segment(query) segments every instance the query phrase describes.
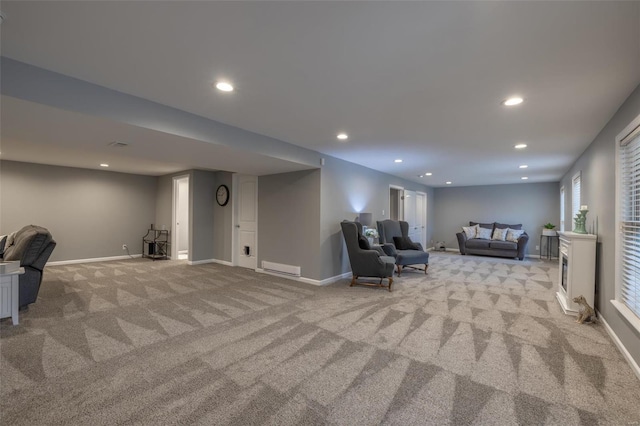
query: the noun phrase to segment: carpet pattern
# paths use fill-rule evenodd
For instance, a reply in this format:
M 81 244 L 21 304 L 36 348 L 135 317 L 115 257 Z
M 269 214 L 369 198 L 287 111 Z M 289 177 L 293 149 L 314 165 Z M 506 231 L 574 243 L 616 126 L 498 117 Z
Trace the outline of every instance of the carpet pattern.
M 432 252 L 428 274 L 407 269 L 394 283 L 394 291 L 363 287 L 348 287 L 348 279 L 320 288 L 281 278 L 215 264 L 189 266 L 181 261 L 151 261 L 147 259 L 47 267 L 38 301 L 20 315 L 20 324 L 13 328 L 10 319 L 0 320 L 0 424 L 92 424 L 274 424 L 414 425 L 519 424 L 552 425 L 639 424 L 640 383 L 600 324 L 580 325 L 562 313 L 555 297 L 558 269 L 555 263 L 528 260 L 524 262 Z

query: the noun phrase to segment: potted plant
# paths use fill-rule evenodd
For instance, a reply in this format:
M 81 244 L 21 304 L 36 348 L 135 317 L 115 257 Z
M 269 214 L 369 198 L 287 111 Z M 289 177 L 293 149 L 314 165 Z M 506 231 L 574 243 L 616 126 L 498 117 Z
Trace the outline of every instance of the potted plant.
M 543 225 L 542 235 L 549 236 L 555 236 L 557 235 L 557 231 L 554 230 L 555 226 L 555 225 L 551 223 L 546 223 L 548 224 Z
M 367 228 L 364 230 L 364 234 L 368 239 L 370 244 L 373 244 L 375 238 L 378 238 L 378 234 L 376 229 L 374 228 Z

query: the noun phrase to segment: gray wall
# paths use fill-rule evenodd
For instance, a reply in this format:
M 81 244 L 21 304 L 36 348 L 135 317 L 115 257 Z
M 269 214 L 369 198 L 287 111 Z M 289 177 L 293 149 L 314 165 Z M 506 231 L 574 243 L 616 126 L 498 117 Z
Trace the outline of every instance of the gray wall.
M 191 233 L 189 253 L 189 260 L 194 261 L 214 259 L 214 210 L 216 185 L 215 176 L 215 172 L 198 170 L 194 170 L 192 174 L 192 179 L 190 183 L 191 205 L 190 226 Z
M 509 224 L 522 224 L 530 238 L 527 250 L 529 254 L 538 254 L 536 247 L 539 243 L 543 225 L 550 222 L 559 227 L 560 210 L 559 183 L 524 183 L 522 184 L 435 188 L 435 222 L 437 227 L 433 234 L 434 241 L 444 241 L 448 249 L 452 248 L 459 249 L 455 233 L 462 231 L 461 226 L 468 226 L 469 221 L 484 222 L 499 222 Z
M 233 213 L 232 204 L 234 200 L 231 200 L 226 206 L 219 206 L 216 201 L 213 206 L 214 228 L 214 234 L 213 245 L 214 259 L 232 262 L 232 229 Z M 219 185 L 225 184 L 229 189 L 231 194 L 233 190 L 232 183 L 232 178 L 233 174 L 229 172 L 216 172 L 215 176 L 216 190 Z
M 49 261 L 73 260 L 125 255 L 121 244 L 128 244 L 131 254 L 140 254 L 142 247 L 141 238 L 154 220 L 156 197 L 156 178 L 152 177 L 112 172 L 7 161 L 0 161 L 0 234 L 10 233 L 30 224 L 43 226 L 51 232 L 57 244 Z
M 615 138 L 640 112 L 640 86 L 638 86 L 587 149 L 565 175 L 560 182 L 565 187 L 566 229 L 570 230 L 573 225 L 571 214 L 571 179 L 579 170 L 581 174 L 581 204 L 590 206 L 587 218 L 587 229 L 597 233 L 598 239 L 596 265 L 596 307 L 620 339 L 636 362 L 640 365 L 640 332 L 631 327 L 628 323 L 608 301 L 615 298 L 615 240 L 616 230 L 615 207 L 616 203 L 615 190 Z
M 304 278 L 321 279 L 320 266 L 322 262 L 320 251 L 320 170 L 305 171 L 262 176 L 258 180 L 258 268 L 263 260 L 297 266 L 301 266 L 301 273 Z
M 350 271 L 349 262 L 341 231 L 340 224 L 341 220 L 354 220 L 359 212 L 369 212 L 373 214 L 373 221 L 389 219 L 389 186 L 394 185 L 403 187 L 407 190 L 423 192 L 427 194 L 427 246 L 432 239 L 434 219 L 434 192 L 432 188 L 386 174 L 361 166 L 331 157 L 327 157 L 321 171 L 321 208 L 320 237 L 321 263 L 320 279 L 325 279 Z

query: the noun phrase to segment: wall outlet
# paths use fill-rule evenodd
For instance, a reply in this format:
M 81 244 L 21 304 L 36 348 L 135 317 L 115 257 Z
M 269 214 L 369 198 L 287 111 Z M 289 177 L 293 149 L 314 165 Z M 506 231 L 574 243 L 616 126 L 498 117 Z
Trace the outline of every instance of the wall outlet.
M 536 251 L 539 251 L 540 250 L 540 246 L 538 245 L 536 245 Z
M 127 250 L 128 248 L 127 244 L 123 244 L 122 246 L 122 250 Z

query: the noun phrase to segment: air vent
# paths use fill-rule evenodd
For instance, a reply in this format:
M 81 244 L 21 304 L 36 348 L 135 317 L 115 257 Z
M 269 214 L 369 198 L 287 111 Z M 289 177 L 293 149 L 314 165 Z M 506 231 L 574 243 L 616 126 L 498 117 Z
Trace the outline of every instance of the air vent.
M 108 144 L 108 145 L 112 147 L 121 148 L 127 147 L 130 144 L 123 142 L 115 141 Z

